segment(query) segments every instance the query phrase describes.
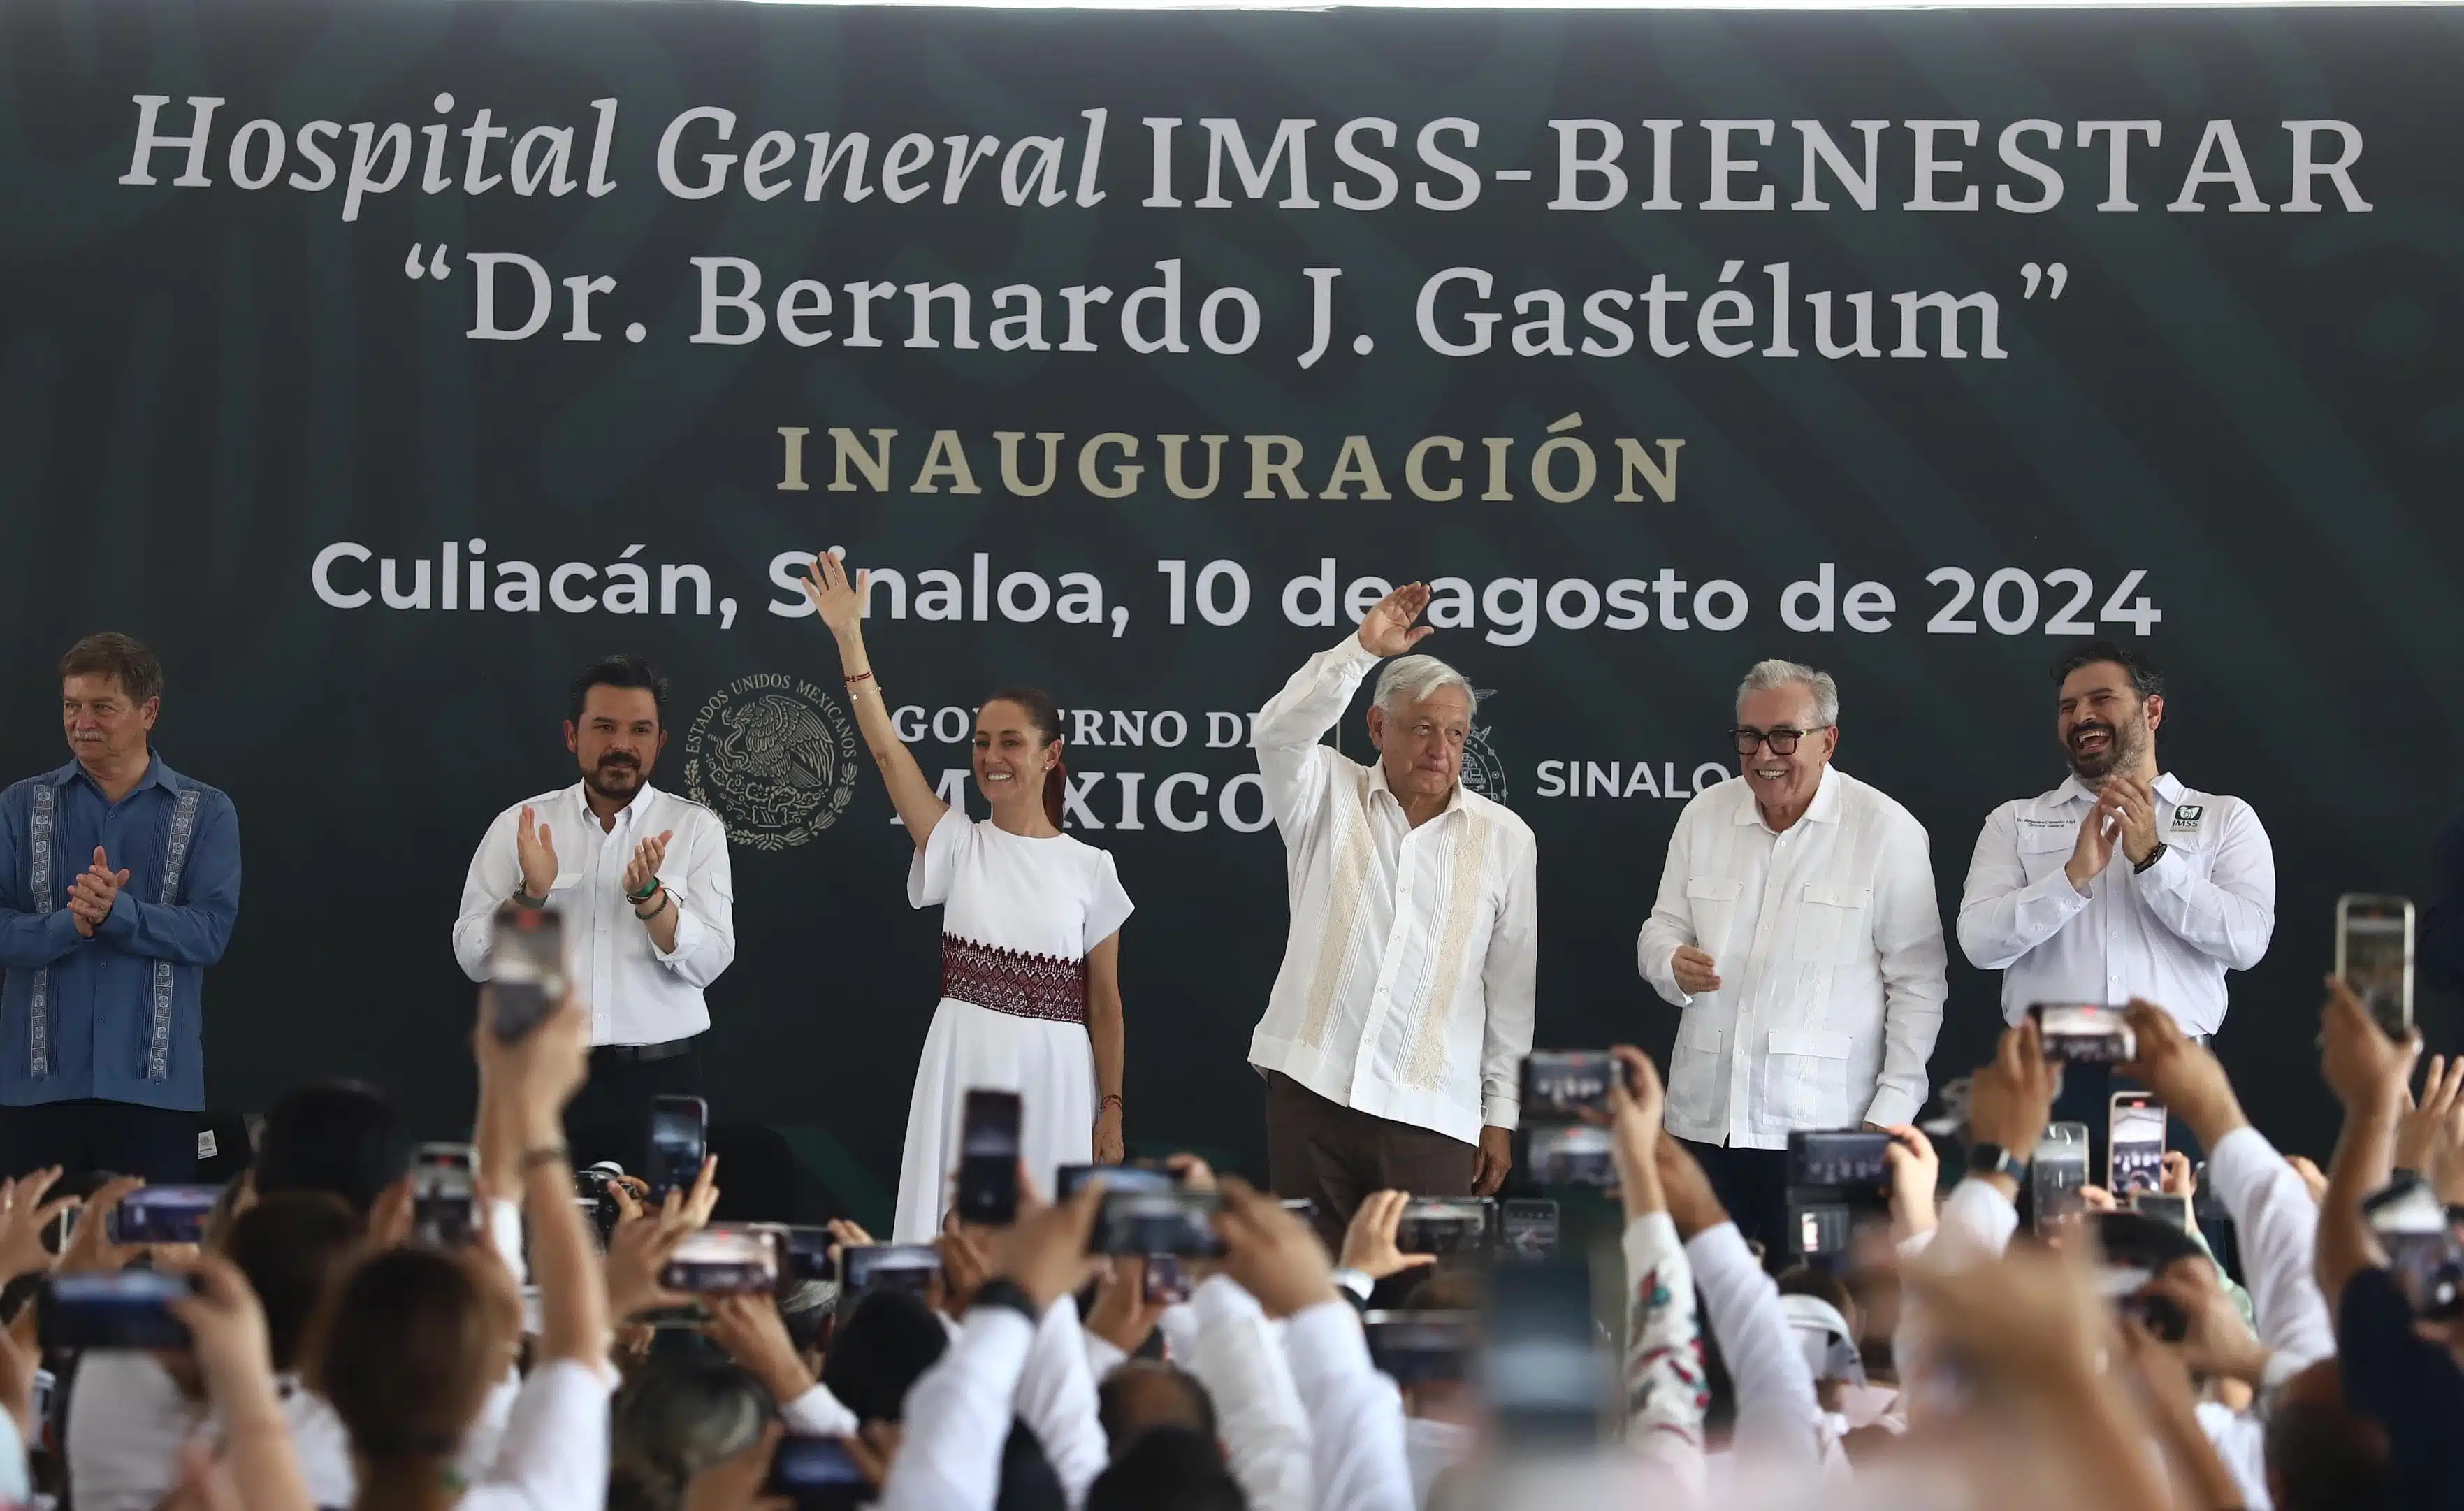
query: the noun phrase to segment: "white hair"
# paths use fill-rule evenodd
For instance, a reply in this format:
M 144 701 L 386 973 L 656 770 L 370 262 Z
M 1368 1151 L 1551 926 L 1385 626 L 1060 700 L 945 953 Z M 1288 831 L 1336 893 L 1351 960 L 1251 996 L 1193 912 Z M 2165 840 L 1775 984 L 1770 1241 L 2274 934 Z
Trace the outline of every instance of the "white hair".
M 1737 701 L 1739 707 L 1753 693 L 1798 685 L 1806 686 L 1815 700 L 1815 723 L 1821 727 L 1837 726 L 1838 715 L 1838 691 L 1835 680 L 1830 675 L 1800 663 L 1780 659 L 1768 659 L 1754 664 L 1738 687 Z
M 1460 689 L 1468 702 L 1471 715 L 1477 712 L 1479 695 L 1467 678 L 1442 660 L 1424 655 L 1413 655 L 1392 660 L 1380 675 L 1375 693 L 1374 704 L 1391 715 L 1398 714 L 1405 705 L 1421 702 L 1444 688 Z

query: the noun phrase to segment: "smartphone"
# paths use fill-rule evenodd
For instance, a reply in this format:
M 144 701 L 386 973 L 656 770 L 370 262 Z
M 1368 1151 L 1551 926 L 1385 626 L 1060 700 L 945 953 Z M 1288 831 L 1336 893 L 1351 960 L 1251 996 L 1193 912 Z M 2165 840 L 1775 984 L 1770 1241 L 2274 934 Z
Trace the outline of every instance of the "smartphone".
M 644 1173 L 650 1205 L 661 1203 L 669 1190 L 689 1191 L 698 1178 L 707 1154 L 707 1102 L 699 1097 L 669 1095 L 652 1098 L 649 1108 L 648 1154 Z
M 1314 1198 L 1284 1198 L 1281 1203 L 1284 1210 L 1313 1225 L 1316 1221 L 1319 1209 Z
M 1158 1191 L 1105 1191 L 1103 1205 L 1095 1210 L 1095 1230 L 1087 1236 L 1088 1254 L 1170 1255 L 1189 1259 L 1212 1259 L 1223 1255 L 1223 1240 L 1215 1231 L 1215 1214 L 1223 1209 L 1222 1198 L 1212 1192 L 1175 1189 Z
M 1177 1255 L 1157 1254 L 1145 1256 L 1143 1268 L 1142 1299 L 1150 1306 L 1167 1305 L 1189 1300 L 1193 1289 Z
M 105 1235 L 116 1245 L 201 1243 L 210 1213 L 222 1195 L 221 1187 L 201 1185 L 170 1185 L 142 1188 L 127 1194 L 110 1215 Z
M 1019 1197 L 1018 1177 L 1022 1102 L 1016 1092 L 978 1089 L 964 1094 L 956 1212 L 961 1222 L 1001 1227 L 1015 1220 Z
M 1592 1442 L 1599 1435 L 1603 1404 L 1612 1394 L 1612 1376 L 1593 1312 L 1589 1267 L 1580 1260 L 1553 1260 L 1503 1267 L 1492 1274 L 1475 1369 L 1481 1393 L 1505 1441 Z
M 1612 1189 L 1617 1185 L 1611 1134 L 1606 1127 L 1588 1123 L 1534 1126 L 1528 1135 L 1527 1161 L 1531 1181 L 1542 1186 L 1586 1186 Z
M 767 1222 L 745 1223 L 746 1228 L 770 1234 L 778 1252 L 781 1273 L 783 1278 L 802 1280 L 830 1279 L 833 1274 L 827 1253 L 835 1240 L 826 1228 Z
M 1396 1240 L 1401 1253 L 1451 1255 L 1480 1253 L 1486 1242 L 1491 1201 L 1484 1198 L 1418 1198 L 1406 1203 L 1398 1218 Z
M 1891 1179 L 1887 1152 L 1894 1141 L 1891 1134 L 1862 1130 L 1809 1131 L 1792 1131 L 1788 1138 L 1788 1184 L 1800 1187 L 1880 1189 L 1887 1187 Z
M 2109 1115 L 2108 1166 L 2106 1188 L 2120 1203 L 2135 1193 L 2156 1191 L 2160 1186 L 2167 1122 L 2167 1110 L 2147 1092 L 2116 1092 L 2111 1096 Z
M 2132 1194 L 2129 1200 L 2130 1209 L 2143 1215 L 2164 1222 L 2177 1230 L 2188 1232 L 2189 1224 L 2189 1198 L 2149 1190 L 2142 1190 Z
M 775 1233 L 748 1226 L 715 1224 L 686 1234 L 673 1251 L 659 1278 L 662 1289 L 696 1295 L 748 1294 L 773 1290 L 780 1277 L 779 1247 Z
M 2122 1010 L 2099 1005 L 2078 1004 L 2034 1004 L 2027 1010 L 2037 1024 L 2044 1054 L 2047 1060 L 2101 1063 L 2127 1061 L 2136 1057 L 2135 1036 Z
M 188 1278 L 149 1269 L 134 1268 L 109 1272 L 54 1275 L 38 1314 L 38 1339 L 42 1349 L 184 1349 L 190 1344 L 188 1330 L 169 1310 L 168 1302 L 192 1291 Z
M 2389 1258 L 2391 1267 L 2418 1315 L 2439 1322 L 2464 1314 L 2464 1250 L 2459 1248 L 2453 1219 L 2431 1187 L 2417 1175 L 2407 1172 L 2364 1201 L 2364 1215 Z
M 1089 1181 L 1101 1178 L 1108 1191 L 1128 1190 L 1170 1190 L 1178 1189 L 1179 1179 L 1169 1171 L 1134 1166 L 1065 1165 L 1056 1169 L 1056 1202 L 1065 1202 L 1075 1196 Z
M 477 1159 L 473 1146 L 466 1144 L 424 1144 L 416 1150 L 411 1170 L 414 1236 L 417 1242 L 431 1248 L 450 1249 L 465 1247 L 474 1241 L 483 1227 L 475 1181 Z
M 491 940 L 489 968 L 494 1003 L 494 1031 L 506 1042 L 517 1041 L 528 1034 L 561 1004 L 566 994 L 567 977 L 563 923 L 560 914 L 543 910 L 517 908 L 509 902 L 498 908 Z
M 2335 974 L 2345 981 L 2389 1037 L 2402 1041 L 2409 1036 L 2413 1019 L 2415 916 L 2413 903 L 2406 898 L 2387 896 L 2345 895 L 2337 900 Z
M 2084 1123 L 2066 1122 L 2052 1124 L 2038 1146 L 2030 1171 L 2035 1232 L 2050 1234 L 2066 1219 L 2085 1213 L 2085 1200 L 2080 1190 L 2088 1182 L 2088 1131 Z
M 1501 1254 L 1514 1259 L 1545 1259 L 1555 1255 L 1560 1236 L 1560 1211 L 1556 1201 L 1545 1199 L 1512 1199 L 1501 1204 Z
M 1610 1111 L 1609 1093 L 1618 1074 L 1617 1060 L 1606 1051 L 1533 1051 L 1522 1062 L 1522 1116 L 1524 1122 L 1607 1122 Z
M 1402 1387 L 1466 1380 L 1479 1336 L 1479 1314 L 1463 1311 L 1380 1311 L 1365 1312 L 1361 1322 L 1374 1366 Z
M 843 1438 L 788 1435 L 779 1439 L 768 1478 L 763 1486 L 763 1495 L 787 1498 L 799 1511 L 838 1511 L 872 1500 L 873 1487 Z
M 845 1248 L 841 1256 L 841 1313 L 851 1312 L 864 1296 L 881 1290 L 897 1290 L 921 1298 L 928 1297 L 942 1269 L 939 1253 L 929 1244 L 878 1244 Z

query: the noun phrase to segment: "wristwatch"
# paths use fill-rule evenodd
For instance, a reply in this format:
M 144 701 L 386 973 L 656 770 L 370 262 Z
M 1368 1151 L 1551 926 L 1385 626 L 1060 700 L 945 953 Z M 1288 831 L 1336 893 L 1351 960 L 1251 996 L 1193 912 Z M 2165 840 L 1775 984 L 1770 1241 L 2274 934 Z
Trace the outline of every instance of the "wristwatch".
M 2146 857 L 2134 865 L 2134 874 L 2145 873 L 2159 862 L 2167 854 L 2168 846 L 2160 840 L 2149 853 Z
M 2006 1175 L 2016 1181 L 2026 1176 L 2028 1163 L 1998 1144 L 1978 1143 L 1969 1149 L 1967 1171 L 1971 1174 L 1984 1177 Z

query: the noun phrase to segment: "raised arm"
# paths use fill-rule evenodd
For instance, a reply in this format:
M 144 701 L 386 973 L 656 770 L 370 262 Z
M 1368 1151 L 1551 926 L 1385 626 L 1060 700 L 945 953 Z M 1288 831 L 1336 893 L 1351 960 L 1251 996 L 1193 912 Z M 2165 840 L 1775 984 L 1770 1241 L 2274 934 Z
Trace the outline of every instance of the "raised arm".
M 1412 623 L 1426 607 L 1431 593 L 1424 585 L 1409 584 L 1395 589 L 1371 610 L 1357 630 L 1334 647 L 1312 656 L 1255 716 L 1252 736 L 1269 809 L 1288 843 L 1309 829 L 1315 817 L 1325 790 L 1317 773 L 1322 737 L 1339 721 L 1369 670 L 1382 658 L 1406 654 L 1434 631 Z
M 2411 1067 L 2419 1049 L 2418 1035 L 2403 1045 L 2388 1039 L 2343 981 L 2331 978 L 2322 1017 L 2322 1073 L 2344 1108 L 2344 1123 L 2331 1162 L 2318 1223 L 2315 1261 L 2318 1284 L 2339 1318 L 2348 1281 L 2362 1270 L 2386 1267 L 2388 1258 L 2364 1214 L 2364 1199 L 2387 1186 L 2392 1174 L 2396 1128 Z
M 851 585 L 837 555 L 825 551 L 808 567 L 803 589 L 835 640 L 858 726 L 882 775 L 894 807 L 915 848 L 921 851 L 949 806 L 939 798 L 933 784 L 897 735 L 863 640 L 862 622 L 867 611 L 867 576 L 860 571 Z

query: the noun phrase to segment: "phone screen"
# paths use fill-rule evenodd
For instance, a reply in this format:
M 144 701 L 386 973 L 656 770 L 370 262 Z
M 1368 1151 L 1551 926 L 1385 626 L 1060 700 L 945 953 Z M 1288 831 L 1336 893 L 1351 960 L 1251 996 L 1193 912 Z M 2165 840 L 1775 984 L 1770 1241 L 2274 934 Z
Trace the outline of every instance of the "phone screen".
M 1177 1189 L 1180 1181 L 1169 1171 L 1132 1166 L 1064 1165 L 1056 1168 L 1056 1202 L 1065 1202 L 1075 1196 L 1089 1182 L 1100 1178 L 1107 1191 L 1129 1190 L 1169 1190 Z
M 2453 1219 L 2431 1187 L 2417 1176 L 2402 1175 L 2391 1185 L 2365 1200 L 2364 1215 L 2389 1258 L 2391 1267 L 2417 1312 L 2436 1320 L 2453 1316 L 2464 1304 L 2464 1249 L 2459 1249 Z
M 2120 1202 L 2135 1193 L 2155 1191 L 2160 1188 L 2167 1120 L 2167 1109 L 2145 1093 L 2116 1093 L 2110 1104 L 2108 1189 Z
M 1018 1198 L 1017 1168 L 1020 1151 L 1021 1098 L 1014 1092 L 971 1089 L 966 1095 L 962 1119 L 957 1210 L 961 1222 L 1004 1226 L 1015 1219 Z
M 1612 1137 L 1607 1128 L 1586 1123 L 1532 1127 L 1528 1138 L 1527 1161 L 1531 1180 L 1541 1186 L 1589 1186 L 1613 1189 L 1617 1184 Z
M 2135 1035 L 2122 1011 L 2104 1006 L 2086 1004 L 2035 1004 L 2028 1010 L 2037 1024 L 2044 1055 L 2048 1060 L 2112 1063 L 2135 1058 Z
M 44 1349 L 175 1349 L 189 1346 L 188 1329 L 167 1309 L 169 1300 L 188 1294 L 191 1288 L 187 1278 L 147 1269 L 126 1269 L 121 1271 L 53 1276 L 38 1316 L 39 1343 Z
M 2081 1190 L 2088 1182 L 2088 1145 L 2085 1125 L 2077 1123 L 2053 1123 L 2037 1149 L 2030 1171 L 2035 1229 L 2039 1233 L 2052 1233 L 2062 1220 L 2082 1214 L 2086 1207 Z
M 650 1201 L 662 1201 L 670 1191 L 690 1190 L 701 1175 L 701 1163 L 710 1146 L 710 1104 L 697 1097 L 654 1097 L 650 1099 L 650 1157 L 643 1167 L 642 1180 L 650 1187 Z
M 2338 930 L 2336 973 L 2345 981 L 2385 1032 L 2399 1041 L 2409 1036 L 2412 1021 L 2414 961 L 2414 911 L 2412 902 L 2403 898 L 2346 895 L 2337 904 Z
M 882 1290 L 902 1291 L 920 1298 L 928 1298 L 942 1266 L 938 1252 L 930 1245 L 886 1245 L 851 1246 L 841 1250 L 842 1273 L 839 1310 L 843 1316 L 851 1313 L 866 1295 Z
M 873 1491 L 869 1479 L 842 1438 L 788 1435 L 779 1440 L 763 1494 L 788 1497 L 799 1509 L 853 1506 L 872 1498 Z
M 686 1234 L 677 1244 L 659 1278 L 663 1289 L 693 1294 L 738 1294 L 770 1291 L 777 1283 L 779 1245 L 775 1233 L 749 1228 L 713 1225 Z
M 511 1043 L 530 1033 L 562 1000 L 567 989 L 562 919 L 551 911 L 516 908 L 509 902 L 498 910 L 491 942 L 489 965 L 494 1001 L 494 1028 L 500 1038 Z
M 130 1192 L 113 1212 L 107 1225 L 107 1235 L 114 1244 L 200 1244 L 211 1212 L 222 1193 L 220 1187 L 197 1185 L 146 1187 Z
M 2141 1214 L 2166 1223 L 2178 1230 L 2188 1231 L 2189 1218 L 2188 1198 L 2177 1195 L 2168 1195 L 2150 1190 L 2143 1190 L 2130 1197 L 2130 1209 Z
M 1479 1335 L 1479 1319 L 1476 1313 L 1458 1311 L 1371 1311 L 1362 1320 L 1366 1342 L 1375 1367 L 1400 1385 L 1411 1386 L 1465 1380 Z
M 1560 1210 L 1556 1201 L 1545 1199 L 1516 1199 L 1503 1202 L 1501 1212 L 1501 1248 L 1504 1255 L 1516 1259 L 1539 1259 L 1554 1255 L 1560 1236 Z
M 1165 1305 L 1189 1300 L 1193 1289 L 1177 1255 L 1158 1254 L 1145 1256 L 1143 1268 L 1142 1299 L 1149 1306 Z
M 1213 1223 L 1221 1202 L 1216 1193 L 1173 1189 L 1161 1191 L 1111 1190 L 1104 1194 L 1089 1240 L 1089 1252 L 1112 1255 L 1155 1255 L 1215 1257 L 1225 1252 Z
M 1789 1139 L 1790 1183 L 1804 1186 L 1842 1188 L 1880 1188 L 1889 1185 L 1890 1173 L 1887 1152 L 1893 1142 L 1890 1134 L 1861 1130 L 1791 1132 Z
M 1552 1260 L 1504 1267 L 1492 1273 L 1479 1365 L 1481 1391 L 1501 1428 L 1519 1436 L 1587 1440 L 1596 1436 L 1610 1378 L 1593 1317 L 1589 1267 L 1581 1261 Z
M 1617 1072 L 1617 1060 L 1606 1051 L 1535 1051 L 1527 1055 L 1522 1066 L 1522 1114 L 1525 1123 L 1562 1121 L 1606 1122 L 1609 1111 L 1609 1093 Z

